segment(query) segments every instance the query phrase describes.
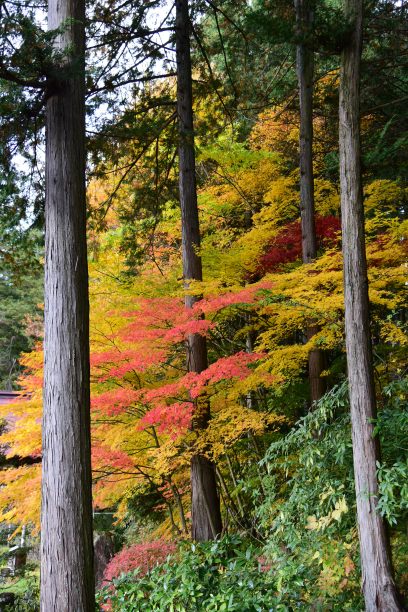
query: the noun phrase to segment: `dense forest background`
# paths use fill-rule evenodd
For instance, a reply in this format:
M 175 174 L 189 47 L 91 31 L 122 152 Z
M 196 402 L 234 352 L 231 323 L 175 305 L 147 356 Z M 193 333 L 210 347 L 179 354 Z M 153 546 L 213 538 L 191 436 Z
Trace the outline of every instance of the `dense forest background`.
M 183 42 L 171 3 L 97 2 L 87 8 L 86 95 L 87 131 L 87 229 L 90 307 L 91 419 L 94 533 L 110 538 L 113 556 L 106 568 L 98 602 L 113 610 L 362 610 L 363 606 L 345 336 L 339 161 L 339 73 L 353 25 L 336 0 L 309 2 L 191 2 L 187 29 L 190 44 L 194 130 L 187 126 L 180 146 L 180 62 Z M 42 31 L 43 5 L 0 2 L 0 139 L 0 389 L 24 392 L 23 400 L 2 407 L 0 519 L 13 540 L 25 525 L 34 551 L 40 534 L 41 425 L 43 372 L 44 152 L 45 105 L 54 82 L 52 47 L 56 34 Z M 382 450 L 377 460 L 378 496 L 375 507 L 388 529 L 400 608 L 366 607 L 371 610 L 401 609 L 408 594 L 408 454 L 406 294 L 407 274 L 407 3 L 378 0 L 364 4 L 360 97 L 361 164 L 370 309 L 369 331 L 378 414 L 371 425 Z M 185 233 L 181 160 L 194 150 L 199 232 L 190 255 L 202 261 L 202 273 L 186 274 Z M 310 94 L 312 217 L 306 218 L 305 100 Z M 215 481 L 203 495 L 204 526 L 194 528 L 191 491 L 194 476 Z M 34 566 L 26 573 L 22 609 L 38 609 L 35 596 L 38 571 L 34 554 Z M 205 364 L 200 368 L 194 358 L 205 350 Z

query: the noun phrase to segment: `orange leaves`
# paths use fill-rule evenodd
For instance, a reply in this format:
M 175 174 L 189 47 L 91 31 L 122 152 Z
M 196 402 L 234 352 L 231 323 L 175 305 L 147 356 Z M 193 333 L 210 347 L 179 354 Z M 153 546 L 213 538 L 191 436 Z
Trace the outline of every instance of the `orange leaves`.
M 140 400 L 140 391 L 129 388 L 117 388 L 92 397 L 91 400 L 91 406 L 93 410 L 101 410 L 110 416 L 117 414 L 125 410 L 135 402 Z
M 3 451 L 8 456 L 17 455 L 23 457 L 38 457 L 41 453 L 41 427 L 42 405 L 41 398 L 36 395 L 30 399 L 24 396 L 17 402 L 10 404 L 1 406 L 0 414 L 8 424 L 0 437 L 0 443 L 3 447 Z
M 40 497 L 41 465 L 35 465 L 28 467 L 14 468 L 0 471 L 0 521 L 9 523 L 20 524 L 31 524 L 38 527 L 40 516 Z
M 205 319 L 193 319 L 180 324 L 172 328 L 165 333 L 163 337 L 164 341 L 177 342 L 181 342 L 187 339 L 189 335 L 198 334 L 204 336 L 208 334 L 209 330 L 214 329 L 215 324 Z
M 173 542 L 168 542 L 164 540 L 156 540 L 158 541 L 138 543 L 123 549 L 112 558 L 105 570 L 104 577 L 107 584 L 115 578 L 124 573 L 137 569 L 139 570 L 138 575 L 143 576 L 156 565 L 164 562 L 168 556 L 176 552 L 176 544 Z
M 196 311 L 207 315 L 211 313 L 216 313 L 225 308 L 236 305 L 243 304 L 247 305 L 256 303 L 256 301 L 260 299 L 261 291 L 264 289 L 272 289 L 272 283 L 265 280 L 261 282 L 253 285 L 248 285 L 237 291 L 232 291 L 209 297 L 204 298 L 195 304 L 194 309 Z
M 121 472 L 130 470 L 134 467 L 134 463 L 128 455 L 122 451 L 114 450 L 106 446 L 93 444 L 92 449 L 92 463 L 93 469 L 108 469 L 114 468 L 115 471 Z
M 176 438 L 181 434 L 188 430 L 190 426 L 194 408 L 193 402 L 175 402 L 169 405 L 163 404 L 159 404 L 147 412 L 140 422 L 140 428 L 152 426 L 157 426 L 158 433 L 168 433 L 172 438 Z
M 123 377 L 127 372 L 136 371 L 142 372 L 164 360 L 166 354 L 164 350 L 147 350 L 141 347 L 137 349 L 118 350 L 118 349 L 91 355 L 91 364 L 94 368 L 95 374 L 101 381 L 107 380 L 113 377 Z
M 166 433 L 175 436 L 182 434 L 189 428 L 194 407 L 194 401 L 204 391 L 211 394 L 211 386 L 222 381 L 241 380 L 250 375 L 252 371 L 250 365 L 265 357 L 260 353 L 247 353 L 242 351 L 233 355 L 219 359 L 200 374 L 189 372 L 175 381 L 153 388 L 146 388 L 134 389 L 130 387 L 123 387 L 109 390 L 93 397 L 92 402 L 92 408 L 96 411 L 100 411 L 108 416 L 114 416 L 126 411 L 134 404 L 138 405 L 138 416 L 142 418 L 136 428 L 142 429 L 146 427 L 157 426 L 159 433 Z
M 196 380 L 191 382 L 190 388 L 192 397 L 197 397 L 206 385 L 214 384 L 223 380 L 230 380 L 235 378 L 241 380 L 251 373 L 250 364 L 262 359 L 265 355 L 261 353 L 248 353 L 241 351 L 236 354 L 218 359 L 218 360 L 197 376 Z

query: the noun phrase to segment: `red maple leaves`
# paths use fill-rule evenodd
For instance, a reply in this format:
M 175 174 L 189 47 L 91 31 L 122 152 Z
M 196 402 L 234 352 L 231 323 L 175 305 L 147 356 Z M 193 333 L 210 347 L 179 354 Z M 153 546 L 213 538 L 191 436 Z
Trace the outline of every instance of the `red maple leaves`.
M 268 245 L 264 253 L 260 259 L 258 273 L 265 273 L 279 270 L 283 265 L 300 259 L 302 255 L 302 243 L 301 224 L 298 219 L 284 226 L 281 231 Z M 340 221 L 337 217 L 331 216 L 321 217 L 317 216 L 315 222 L 317 240 L 319 249 L 324 247 L 333 246 L 339 238 L 340 225 Z
M 190 426 L 196 400 L 203 392 L 214 391 L 214 385 L 223 381 L 242 380 L 251 373 L 251 364 L 263 358 L 263 354 L 241 351 L 217 360 L 201 373 L 185 372 L 178 375 L 173 360 L 177 345 L 183 344 L 189 335 L 196 334 L 207 336 L 217 327 L 214 320 L 203 318 L 204 314 L 216 314 L 222 309 L 242 304 L 250 304 L 259 299 L 259 290 L 271 287 L 266 282 L 202 300 L 192 309 L 186 309 L 182 300 L 178 298 L 139 299 L 136 309 L 123 315 L 129 321 L 120 334 L 122 346 L 93 355 L 91 360 L 96 381 L 114 383 L 118 386 L 93 397 L 92 404 L 93 410 L 111 417 L 130 410 L 139 415 L 138 430 L 154 426 L 160 432 L 176 437 L 186 431 Z

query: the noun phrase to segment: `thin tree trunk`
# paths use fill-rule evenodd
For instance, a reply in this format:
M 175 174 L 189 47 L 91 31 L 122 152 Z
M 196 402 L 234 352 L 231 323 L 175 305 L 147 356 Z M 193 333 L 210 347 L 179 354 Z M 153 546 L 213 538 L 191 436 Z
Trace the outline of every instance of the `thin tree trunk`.
M 176 535 L 180 535 L 181 534 L 181 530 L 180 529 L 175 522 L 174 517 L 172 506 L 170 502 L 166 501 L 164 502 L 167 506 L 169 514 L 169 516 L 173 531 Z
M 362 573 L 362 585 L 367 612 L 392 612 L 402 609 L 394 582 L 388 537 L 384 521 L 377 510 L 378 485 L 376 463 L 380 457 L 378 438 L 373 435 L 373 421 L 376 416 L 376 406 L 369 321 L 368 283 L 365 247 L 363 198 L 360 160 L 359 105 L 360 69 L 362 42 L 362 0 L 344 0 L 345 15 L 354 29 L 342 53 L 340 84 L 339 122 L 340 174 L 344 281 L 346 347 L 349 384 L 355 483 Z
M 245 516 L 245 513 L 241 497 L 238 491 L 238 485 L 233 469 L 232 463 L 230 458 L 227 453 L 225 455 L 230 474 L 233 483 L 238 506 L 241 514 L 243 516 Z
M 192 98 L 192 85 L 189 28 L 188 0 L 176 0 L 176 47 L 177 69 L 177 107 L 179 123 L 179 182 L 182 224 L 182 248 L 183 274 L 186 290 L 192 280 L 202 281 L 202 265 L 198 250 L 200 246 L 200 236 L 196 188 Z M 217 490 L 215 468 L 214 464 L 203 455 L 194 455 L 191 460 L 192 518 L 192 536 L 194 540 L 203 541 L 215 538 L 222 530 L 220 503 Z M 187 341 L 187 361 L 188 371 L 199 373 L 208 367 L 206 339 L 198 334 L 191 334 Z M 193 420 L 193 428 L 198 431 L 207 427 L 210 416 L 208 402 L 203 402 L 197 405 Z M 190 309 L 201 297 L 187 294 L 185 298 L 185 306 Z
M 240 523 L 240 519 L 244 519 L 244 512 L 242 511 L 240 512 L 237 507 L 229 491 L 224 478 L 220 470 L 217 467 L 216 472 L 221 486 L 221 490 L 224 494 L 225 498 L 224 503 L 226 507 L 230 506 L 232 512 L 235 516 L 236 520 L 238 517 L 238 523 Z
M 258 442 L 252 431 L 248 431 L 247 437 L 250 441 L 259 460 L 263 458 Z M 254 346 L 255 336 L 254 332 L 248 331 L 246 335 L 246 351 L 249 355 L 253 353 Z M 254 400 L 253 393 L 249 391 L 246 397 L 246 405 L 248 409 L 252 410 L 254 406 Z M 263 470 L 265 469 L 258 464 L 257 465 L 257 470 L 261 480 L 262 480 L 261 468 Z M 251 319 L 250 315 L 246 315 L 246 323 L 249 324 Z M 266 469 L 265 472 L 266 475 Z
M 170 485 L 174 496 L 175 498 L 179 513 L 183 533 L 188 533 L 187 527 L 184 510 L 182 502 L 182 499 L 178 489 L 176 485 L 170 481 Z
M 310 263 L 317 257 L 317 242 L 315 224 L 314 184 L 313 163 L 313 88 L 314 66 L 314 53 L 312 44 L 314 12 L 313 0 L 295 0 L 295 4 L 297 31 L 296 64 L 299 91 L 300 123 L 299 145 L 300 153 L 299 161 L 300 165 L 300 201 L 302 248 L 302 259 L 304 263 Z M 314 349 L 309 353 L 308 366 L 311 404 L 320 399 L 325 392 L 326 388 L 325 382 L 321 375 L 325 368 L 325 356 L 323 351 L 319 349 Z M 316 326 L 310 326 L 305 332 L 309 341 L 320 329 Z
M 48 14 L 49 29 L 64 26 L 64 31 L 56 38 L 56 48 L 67 53 L 64 65 L 59 67 L 59 74 L 49 86 L 46 113 L 46 210 L 44 392 L 42 476 L 41 559 L 41 611 L 46 612 L 90 612 L 95 610 L 93 556 L 90 442 L 88 277 L 87 270 L 85 177 L 84 31 L 85 11 L 83 0 L 50 0 Z

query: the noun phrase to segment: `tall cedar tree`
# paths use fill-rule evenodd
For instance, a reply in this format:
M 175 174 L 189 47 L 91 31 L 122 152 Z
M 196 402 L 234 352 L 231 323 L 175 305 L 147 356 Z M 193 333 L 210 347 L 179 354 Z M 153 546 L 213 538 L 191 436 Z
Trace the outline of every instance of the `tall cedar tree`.
M 56 48 L 64 57 L 55 81 L 49 82 L 46 112 L 46 209 L 44 391 L 41 544 L 41 609 L 45 612 L 56 610 L 60 612 L 93 612 L 95 608 L 93 562 L 90 440 L 89 337 L 88 277 L 87 268 L 85 179 L 85 68 L 84 61 L 85 39 L 85 8 L 83 0 L 49 0 L 48 23 L 50 29 L 62 28 L 55 42 Z
M 376 417 L 376 404 L 369 319 L 369 306 L 367 268 L 365 246 L 363 196 L 360 162 L 360 130 L 359 125 L 360 71 L 362 44 L 362 0 L 344 0 L 345 18 L 350 22 L 350 36 L 342 52 L 340 82 L 339 121 L 340 175 L 343 253 L 346 346 L 352 430 L 353 454 L 362 573 L 363 592 L 367 611 L 393 612 L 401 609 L 393 577 L 389 543 L 385 522 L 377 510 L 378 485 L 376 465 L 380 458 L 379 439 L 374 437 L 374 421 Z
M 196 186 L 192 99 L 192 82 L 189 32 L 190 28 L 189 19 L 188 0 L 176 0 L 176 48 L 177 70 L 177 109 L 179 124 L 179 184 L 182 224 L 182 251 L 183 275 L 186 289 L 188 289 L 191 280 L 202 281 L 202 267 L 201 258 L 198 251 L 200 247 L 200 234 Z M 219 499 L 216 484 L 215 466 L 208 458 L 201 454 L 195 454 L 191 460 L 192 526 L 192 538 L 197 541 L 206 541 L 214 538 L 222 532 L 222 526 Z M 208 367 L 206 338 L 198 334 L 191 334 L 186 341 L 188 371 L 200 373 Z M 207 428 L 210 416 L 208 402 L 202 402 L 197 406 L 193 419 L 193 428 L 197 431 Z M 185 306 L 190 309 L 201 297 L 186 293 Z
M 313 162 L 313 86 L 314 72 L 313 27 L 314 11 L 313 0 L 295 0 L 297 40 L 296 51 L 296 64 L 299 92 L 300 118 L 299 146 L 300 152 L 300 200 L 302 247 L 302 259 L 304 263 L 310 263 L 317 257 L 317 243 L 315 223 L 314 185 Z M 308 363 L 310 390 L 310 398 L 312 403 L 320 399 L 325 391 L 325 383 L 321 375 L 325 367 L 324 354 L 322 350 L 316 349 L 310 352 Z M 310 326 L 306 331 L 308 340 L 314 336 L 319 329 L 315 326 Z

